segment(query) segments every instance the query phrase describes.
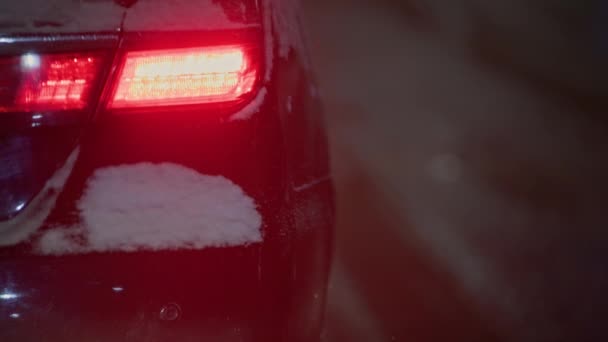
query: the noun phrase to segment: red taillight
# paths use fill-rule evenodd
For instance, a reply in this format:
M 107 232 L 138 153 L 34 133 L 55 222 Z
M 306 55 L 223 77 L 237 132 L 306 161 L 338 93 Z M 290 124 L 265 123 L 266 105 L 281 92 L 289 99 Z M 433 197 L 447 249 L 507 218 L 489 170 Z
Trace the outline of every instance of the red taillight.
M 239 46 L 200 48 L 130 52 L 126 55 L 110 105 L 111 108 L 122 108 L 173 105 L 183 105 L 235 101 L 251 91 L 255 82 L 257 74 L 245 49 Z
M 0 111 L 22 112 L 58 110 L 72 110 L 85 108 L 89 103 L 92 87 L 96 83 L 101 65 L 101 60 L 97 55 L 79 54 L 45 55 L 31 54 L 25 54 L 20 57 L 11 59 L 8 63 L 2 63 L 3 73 L 10 84 L 6 84 L 4 96 L 0 96 Z

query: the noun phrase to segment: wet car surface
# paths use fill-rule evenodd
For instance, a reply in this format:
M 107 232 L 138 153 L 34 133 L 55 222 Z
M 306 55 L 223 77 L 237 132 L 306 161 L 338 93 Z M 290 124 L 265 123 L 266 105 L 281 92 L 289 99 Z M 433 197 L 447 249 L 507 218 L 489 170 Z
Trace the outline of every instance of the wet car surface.
M 219 341 L 318 340 L 321 332 L 329 266 L 333 215 L 333 193 L 322 112 L 297 25 L 288 34 L 282 28 L 294 9 L 264 1 L 175 1 L 169 6 L 159 1 L 119 2 L 32 2 L 35 11 L 4 3 L 0 5 L 14 11 L 10 24 L 5 17 L 0 34 L 0 67 L 14 78 L 2 78 L 4 93 L 0 93 L 2 205 L 0 299 L 0 339 L 62 341 L 152 341 L 213 339 Z M 130 77 L 127 63 L 136 63 Z

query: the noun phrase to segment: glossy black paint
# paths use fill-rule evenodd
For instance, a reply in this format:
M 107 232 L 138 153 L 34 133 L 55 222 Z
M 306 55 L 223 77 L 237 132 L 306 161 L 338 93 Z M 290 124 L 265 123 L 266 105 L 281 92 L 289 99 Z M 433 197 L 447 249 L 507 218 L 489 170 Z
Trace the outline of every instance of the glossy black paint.
M 230 116 L 247 104 L 241 101 L 229 105 L 159 109 L 127 113 L 106 111 L 104 104 L 109 95 L 106 87 L 91 121 L 84 126 L 78 142 L 80 155 L 72 173 L 42 229 L 79 222 L 76 206 L 94 170 L 107 166 L 145 162 L 157 163 L 166 162 L 176 163 L 209 175 L 222 175 L 237 184 L 254 199 L 263 218 L 263 242 L 246 246 L 188 251 L 109 253 L 50 257 L 37 255 L 30 241 L 0 251 L 0 340 L 44 341 L 201 341 L 319 341 L 321 332 L 329 263 L 334 211 L 325 135 L 319 99 L 315 96 L 313 82 L 302 58 L 295 51 L 286 59 L 274 58 L 270 82 L 260 80 L 259 89 L 264 86 L 268 92 L 259 111 L 249 120 L 231 121 Z M 231 36 L 263 45 L 263 31 L 255 29 L 239 32 L 202 32 L 181 40 L 151 40 L 144 35 L 121 34 L 117 57 L 126 49 L 220 41 Z M 116 67 L 109 68 L 108 84 L 112 83 Z M 271 65 L 261 65 L 260 76 Z

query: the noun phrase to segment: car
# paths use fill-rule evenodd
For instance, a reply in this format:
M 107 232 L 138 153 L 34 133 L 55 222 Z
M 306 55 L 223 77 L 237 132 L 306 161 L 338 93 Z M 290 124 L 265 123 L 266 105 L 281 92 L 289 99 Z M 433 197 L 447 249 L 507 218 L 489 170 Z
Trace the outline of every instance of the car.
M 334 198 L 322 104 L 315 82 L 301 26 L 298 1 L 250 0 L 82 0 L 24 0 L 0 3 L 0 341 L 318 341 L 321 337 L 330 263 L 334 217 Z

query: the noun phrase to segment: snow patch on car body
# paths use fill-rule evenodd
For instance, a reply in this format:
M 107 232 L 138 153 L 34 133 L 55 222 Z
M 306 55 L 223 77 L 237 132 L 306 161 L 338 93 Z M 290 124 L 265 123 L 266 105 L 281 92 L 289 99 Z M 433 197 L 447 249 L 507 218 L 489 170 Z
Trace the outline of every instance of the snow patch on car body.
M 100 252 L 133 252 L 141 250 L 153 250 L 201 249 L 209 247 L 222 247 L 253 244 L 262 241 L 261 225 L 262 219 L 252 198 L 246 195 L 240 187 L 224 177 L 203 175 L 194 170 L 176 164 L 166 163 L 161 164 L 142 163 L 98 169 L 88 181 L 87 189 L 77 205 L 80 212 L 80 224 L 70 227 L 57 227 L 47 230 L 41 235 L 35 248 L 38 253 L 45 255 L 81 254 Z
M 310 69 L 312 64 L 306 49 L 306 38 L 302 29 L 302 16 L 303 10 L 300 0 L 270 0 L 272 3 L 272 21 L 277 41 L 278 56 L 284 59 L 289 58 L 290 51 L 293 49 L 299 56 L 305 68 Z
M 299 15 L 302 11 L 299 0 L 274 0 L 272 3 L 272 18 L 274 29 L 276 33 L 278 46 L 278 55 L 282 58 L 288 58 L 290 50 L 293 48 L 301 52 L 304 45 L 303 37 L 301 33 L 300 22 L 300 17 Z
M 79 153 L 79 148 L 76 148 L 67 159 L 65 163 L 47 182 L 44 187 L 40 192 L 31 202 L 24 211 L 9 221 L 0 223 L 0 246 L 9 246 L 18 244 L 26 240 L 41 227 L 53 208 L 60 193 L 72 172 Z
M 265 47 L 266 66 L 264 81 L 271 82 L 275 53 L 275 39 L 278 57 L 285 59 L 289 58 L 290 51 L 295 50 L 301 58 L 304 67 L 310 70 L 312 65 L 311 61 L 306 49 L 306 38 L 302 31 L 301 14 L 303 10 L 301 5 L 300 0 L 263 0 L 263 24 L 265 35 L 264 41 Z
M 246 120 L 252 117 L 255 113 L 259 112 L 261 106 L 264 102 L 265 98 L 267 94 L 267 90 L 265 87 L 260 90 L 255 98 L 241 110 L 231 116 L 229 120 L 234 121 Z
M 218 30 L 239 29 L 249 27 L 259 27 L 259 24 L 237 22 L 230 19 L 221 5 L 213 2 L 212 0 L 199 0 L 195 1 L 189 0 L 140 0 L 127 11 L 123 27 L 126 32 L 159 31 L 186 31 L 209 30 Z
M 50 0 L 21 0 L 17 1 L 0 1 L 0 32 L 5 33 L 72 33 L 116 31 L 120 28 L 123 15 L 125 9 L 111 1 L 98 1 Z

